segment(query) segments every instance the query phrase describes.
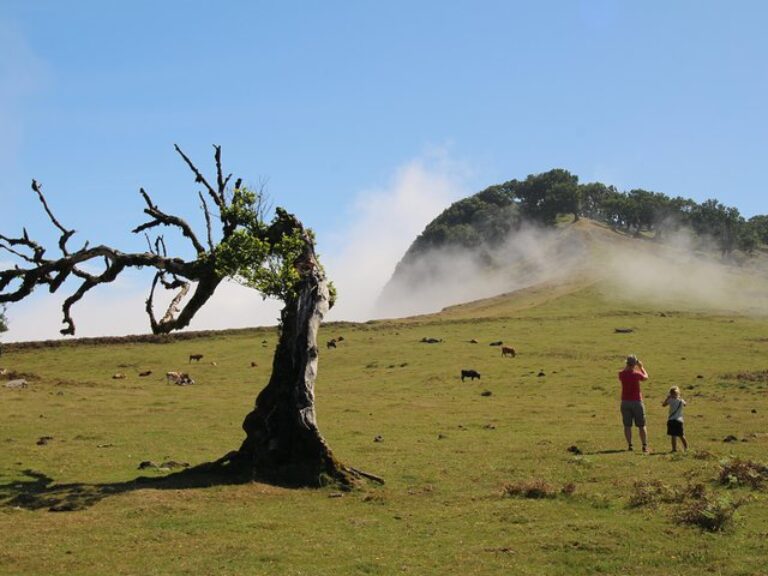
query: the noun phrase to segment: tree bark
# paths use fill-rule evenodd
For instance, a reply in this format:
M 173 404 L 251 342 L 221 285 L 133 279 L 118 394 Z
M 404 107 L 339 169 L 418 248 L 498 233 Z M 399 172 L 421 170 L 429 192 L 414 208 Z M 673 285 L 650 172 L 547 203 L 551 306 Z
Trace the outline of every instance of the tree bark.
M 254 409 L 246 416 L 242 426 L 247 436 L 238 451 L 231 459 L 232 463 L 253 479 L 293 486 L 317 486 L 333 483 L 350 486 L 358 474 L 344 466 L 335 458 L 320 432 L 316 420 L 314 391 L 318 362 L 317 332 L 322 319 L 330 307 L 329 288 L 322 269 L 317 265 L 310 240 L 304 262 L 297 263 L 297 267 L 304 271 L 294 296 L 288 299 L 281 313 L 280 337 L 273 361 L 272 373 L 268 384 L 257 396 Z

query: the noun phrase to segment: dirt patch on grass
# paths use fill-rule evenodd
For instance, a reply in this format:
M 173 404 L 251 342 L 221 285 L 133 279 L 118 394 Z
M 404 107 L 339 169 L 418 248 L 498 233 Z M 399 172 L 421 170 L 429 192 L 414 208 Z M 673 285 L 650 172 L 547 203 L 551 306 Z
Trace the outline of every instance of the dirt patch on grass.
M 575 492 L 576 486 L 572 483 L 568 483 L 559 488 L 552 484 L 542 479 L 532 479 L 528 480 L 505 484 L 502 489 L 502 496 L 507 496 L 534 499 L 554 498 L 561 494 L 566 496 L 570 496 Z
M 29 381 L 38 380 L 40 379 L 40 376 L 34 373 L 20 372 L 13 370 L 8 370 L 1 374 L 0 375 L 0 379 L 9 380 L 16 380 L 21 379 Z

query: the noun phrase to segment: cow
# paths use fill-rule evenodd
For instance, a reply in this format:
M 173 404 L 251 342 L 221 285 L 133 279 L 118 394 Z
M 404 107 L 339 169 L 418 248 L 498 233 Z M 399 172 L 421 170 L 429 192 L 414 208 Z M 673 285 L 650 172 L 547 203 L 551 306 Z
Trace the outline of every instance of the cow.
M 152 371 L 150 370 L 146 370 L 148 371 L 143 371 L 139 373 L 140 378 L 141 377 L 145 377 L 148 376 L 152 374 Z
M 203 354 L 190 354 L 189 357 L 189 363 L 190 363 L 194 360 L 199 362 L 204 356 Z
M 336 338 L 337 343 L 338 342 L 340 342 L 344 341 L 344 337 L 342 336 L 340 336 Z
M 438 339 L 430 337 L 431 338 L 423 337 L 421 340 L 422 343 L 434 344 L 435 343 L 441 343 L 443 339 Z
M 501 351 L 502 358 L 507 356 L 511 357 L 515 357 L 516 356 L 516 352 L 514 348 L 505 346 L 502 346 Z
M 328 349 L 333 348 L 335 349 L 337 347 L 336 345 L 337 341 L 336 339 L 332 339 L 328 341 L 327 341 L 326 345 Z
M 495 341 L 488 344 L 491 346 L 501 346 L 503 345 L 503 341 Z
M 172 372 L 167 372 L 166 377 L 168 383 L 173 383 L 179 385 L 183 385 L 194 384 L 194 380 L 190 377 L 188 373 L 178 372 Z
M 118 372 L 118 373 L 113 374 L 112 378 L 115 379 L 124 379 L 126 378 L 125 374 L 121 373 Z
M 461 378 L 462 382 L 466 379 L 464 378 L 469 378 L 473 380 L 476 378 L 481 379 L 480 373 L 475 370 L 470 369 L 466 370 L 462 369 L 461 372 Z

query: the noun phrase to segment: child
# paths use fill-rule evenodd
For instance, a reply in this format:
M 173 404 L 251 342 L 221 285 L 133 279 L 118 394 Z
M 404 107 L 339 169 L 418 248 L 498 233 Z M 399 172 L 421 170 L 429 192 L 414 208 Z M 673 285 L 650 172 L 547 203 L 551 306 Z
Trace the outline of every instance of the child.
M 687 404 L 680 396 L 680 391 L 678 387 L 674 385 L 669 391 L 668 397 L 663 401 L 662 406 L 669 406 L 669 411 L 667 423 L 667 435 L 671 437 L 671 442 L 672 452 L 677 452 L 677 440 L 679 436 L 682 443 L 684 450 L 687 450 L 688 444 L 684 434 L 683 413 L 683 409 Z

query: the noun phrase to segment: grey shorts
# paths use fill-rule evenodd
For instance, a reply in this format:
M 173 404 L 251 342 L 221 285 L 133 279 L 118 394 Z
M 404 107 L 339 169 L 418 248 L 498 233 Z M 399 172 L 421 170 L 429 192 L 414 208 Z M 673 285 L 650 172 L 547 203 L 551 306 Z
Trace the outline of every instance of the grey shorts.
M 644 405 L 642 401 L 621 401 L 621 413 L 624 427 L 631 427 L 633 424 L 637 427 L 642 427 L 646 425 L 645 410 Z

